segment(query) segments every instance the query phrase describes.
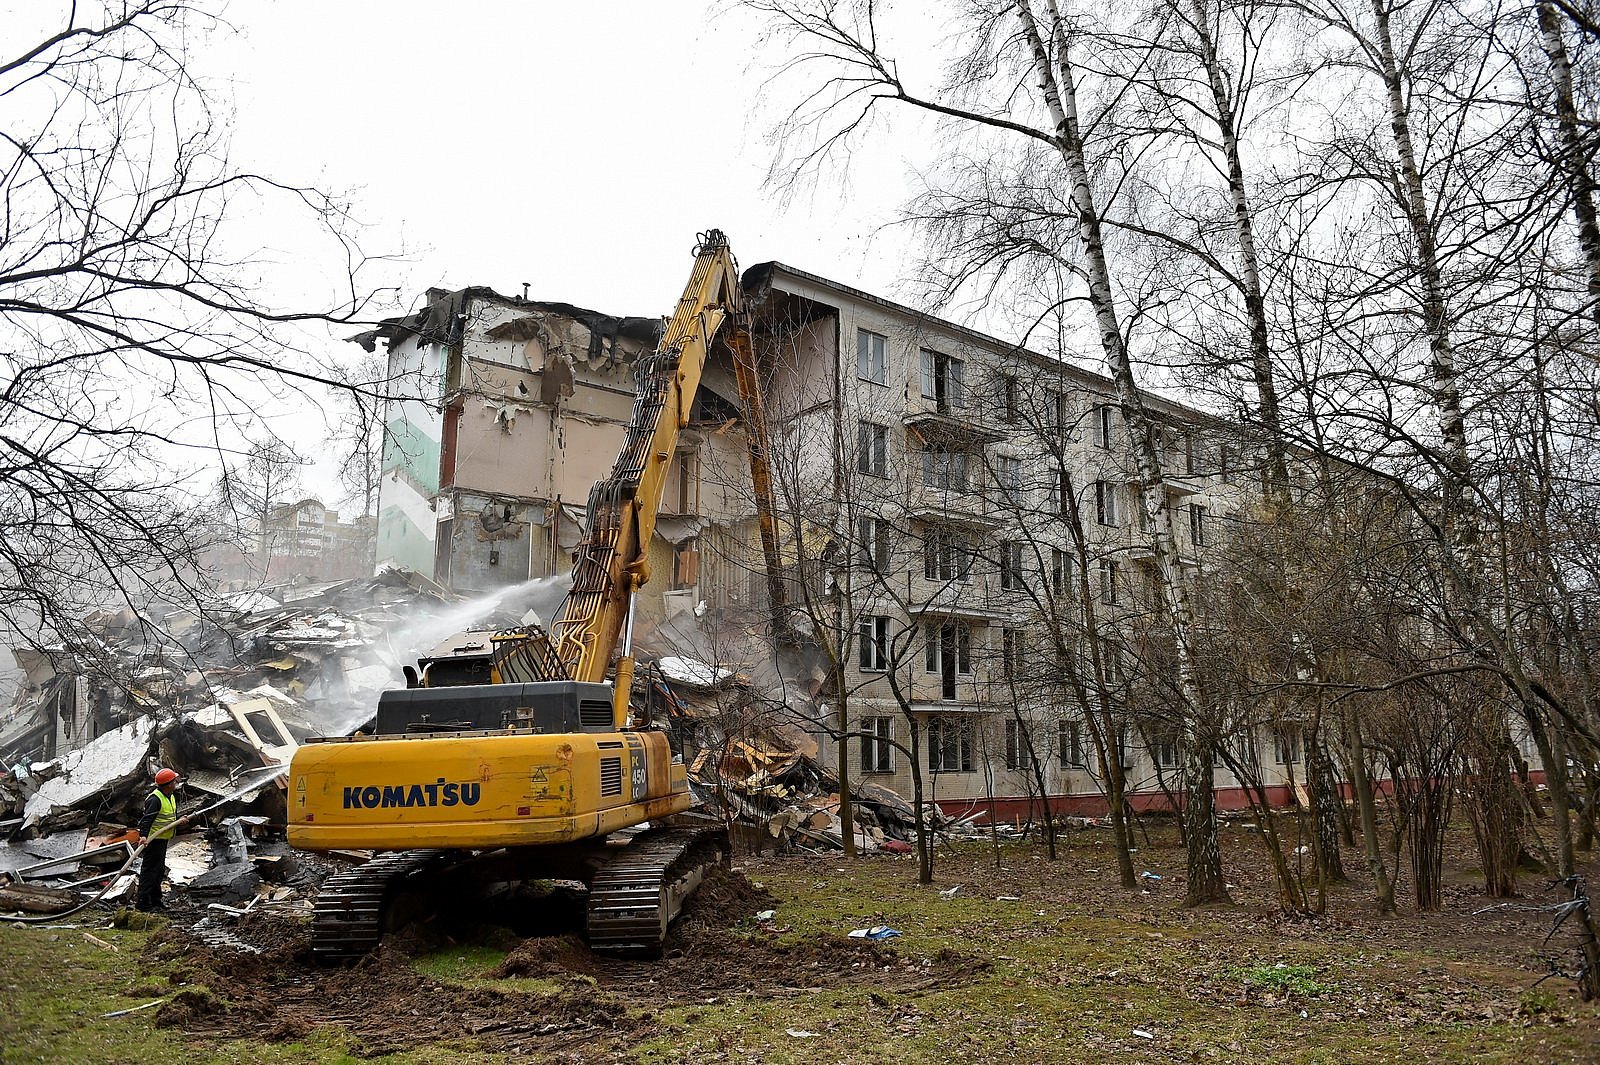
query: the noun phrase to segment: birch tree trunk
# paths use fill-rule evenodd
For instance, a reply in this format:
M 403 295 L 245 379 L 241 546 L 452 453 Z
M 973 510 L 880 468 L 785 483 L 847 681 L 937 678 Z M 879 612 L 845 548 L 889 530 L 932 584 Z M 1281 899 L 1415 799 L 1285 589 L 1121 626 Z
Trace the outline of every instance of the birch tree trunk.
M 1069 55 L 1066 25 L 1055 0 L 1045 0 L 1052 44 L 1048 47 L 1028 0 L 1020 0 L 1016 11 L 1032 53 L 1039 86 L 1054 123 L 1055 143 L 1068 172 L 1091 308 L 1117 399 L 1129 429 L 1143 493 L 1143 504 L 1154 528 L 1158 566 L 1164 588 L 1165 603 L 1177 650 L 1178 685 L 1184 704 L 1185 801 L 1183 810 L 1188 878 L 1186 904 L 1194 905 L 1227 900 L 1214 808 L 1214 730 L 1204 713 L 1205 701 L 1192 660 L 1191 642 L 1194 620 L 1187 574 L 1182 570 L 1159 455 L 1120 327 L 1097 207 L 1094 200 L 1079 121 L 1074 73 Z
M 1590 316 L 1600 325 L 1600 224 L 1597 220 L 1595 201 L 1595 183 L 1590 171 L 1575 103 L 1571 63 L 1561 31 L 1562 22 L 1553 4 L 1546 0 L 1541 0 L 1535 7 L 1541 47 L 1547 59 L 1560 143 L 1560 164 L 1567 182 L 1579 243 L 1585 259 Z

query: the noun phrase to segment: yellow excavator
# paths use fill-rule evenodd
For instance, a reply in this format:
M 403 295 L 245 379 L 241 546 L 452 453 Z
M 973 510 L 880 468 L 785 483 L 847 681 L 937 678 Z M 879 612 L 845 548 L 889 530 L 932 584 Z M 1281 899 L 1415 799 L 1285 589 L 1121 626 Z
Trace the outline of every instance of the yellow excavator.
M 316 740 L 298 748 L 290 768 L 288 832 L 291 845 L 311 852 L 355 848 L 384 853 L 325 882 L 313 906 L 313 951 L 325 960 L 357 957 L 372 949 L 403 909 L 396 900 L 428 894 L 458 895 L 482 884 L 520 879 L 583 881 L 588 887 L 587 938 L 596 951 L 635 956 L 658 955 L 668 926 L 707 871 L 727 858 L 728 842 L 716 822 L 660 825 L 692 805 L 684 765 L 671 752 L 666 734 L 630 711 L 634 595 L 650 578 L 647 556 L 669 465 L 689 416 L 709 350 L 719 332 L 732 351 L 750 438 L 753 484 L 769 574 L 776 573 L 776 540 L 765 430 L 746 305 L 726 236 L 711 229 L 696 248 L 693 274 L 655 351 L 637 361 L 635 401 L 622 448 L 611 473 L 590 491 L 587 535 L 576 550 L 571 589 L 548 633 L 536 627 L 495 634 L 469 634 L 407 671 L 408 687 L 382 693 L 372 735 Z

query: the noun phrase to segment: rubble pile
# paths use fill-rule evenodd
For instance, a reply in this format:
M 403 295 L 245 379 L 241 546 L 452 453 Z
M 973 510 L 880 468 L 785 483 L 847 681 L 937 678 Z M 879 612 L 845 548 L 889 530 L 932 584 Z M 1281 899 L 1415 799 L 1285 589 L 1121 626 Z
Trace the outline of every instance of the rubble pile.
M 748 675 L 681 656 L 667 656 L 654 663 L 660 680 L 654 694 L 663 702 L 679 736 L 694 738 L 684 743 L 690 786 L 699 804 L 729 821 L 755 828 L 765 837 L 752 841 L 762 850 L 796 847 L 840 848 L 844 840 L 839 779 L 835 770 L 821 762 L 819 741 L 795 723 L 816 715 L 797 714 L 763 694 Z M 851 787 L 853 831 L 858 852 L 907 851 L 915 830 L 915 811 L 911 804 L 895 792 L 873 784 L 857 782 Z M 925 806 L 925 821 L 934 827 L 944 820 L 935 805 Z
M 0 727 L 0 833 L 45 834 L 107 820 L 129 822 L 141 800 L 155 762 L 176 769 L 196 793 L 225 796 L 242 774 L 287 762 L 306 736 L 347 734 L 371 718 L 380 691 L 397 683 L 405 640 L 396 640 L 397 631 L 451 611 L 459 600 L 415 573 L 390 569 L 374 577 L 242 593 L 201 609 L 153 619 L 129 608 L 86 617 L 76 645 L 13 653 L 28 676 Z M 420 632 L 421 642 L 437 634 Z
M 100 892 L 133 852 L 128 839 L 157 767 L 171 767 L 184 778 L 179 812 L 214 806 L 222 824 L 175 838 L 169 854 L 169 879 L 201 901 L 226 909 L 292 896 L 299 863 L 284 841 L 286 781 L 274 771 L 287 767 L 298 745 L 312 735 L 348 735 L 372 719 L 381 690 L 401 683 L 401 665 L 471 619 L 498 626 L 518 624 L 522 618 L 498 597 L 468 602 L 410 571 L 388 569 L 374 577 L 240 593 L 200 609 L 152 618 L 128 608 L 87 617 L 70 645 L 12 652 L 27 677 L 9 709 L 0 713 L 0 841 L 0 880 L 16 897 L 9 902 L 59 912 L 68 898 Z M 104 897 L 115 900 L 132 887 L 125 876 Z

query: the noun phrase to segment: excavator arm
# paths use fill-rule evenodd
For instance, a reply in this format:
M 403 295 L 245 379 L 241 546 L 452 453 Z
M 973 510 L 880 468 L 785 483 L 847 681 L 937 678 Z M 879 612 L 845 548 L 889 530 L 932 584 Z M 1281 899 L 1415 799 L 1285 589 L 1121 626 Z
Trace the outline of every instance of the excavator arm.
M 602 683 L 620 644 L 613 693 L 614 727 L 626 727 L 632 675 L 631 636 L 635 592 L 650 579 L 647 550 L 655 527 L 668 471 L 682 429 L 686 427 L 711 345 L 726 323 L 731 325 L 726 339 L 735 353 L 736 371 L 752 438 L 753 472 L 769 574 L 776 566 L 776 542 L 771 513 L 771 480 L 746 307 L 734 258 L 722 231 L 710 230 L 697 247 L 693 273 L 655 351 L 637 362 L 635 402 L 620 454 L 609 476 L 593 485 L 588 502 L 588 534 L 579 546 L 573 570 L 573 586 L 551 628 L 555 654 L 571 680 Z

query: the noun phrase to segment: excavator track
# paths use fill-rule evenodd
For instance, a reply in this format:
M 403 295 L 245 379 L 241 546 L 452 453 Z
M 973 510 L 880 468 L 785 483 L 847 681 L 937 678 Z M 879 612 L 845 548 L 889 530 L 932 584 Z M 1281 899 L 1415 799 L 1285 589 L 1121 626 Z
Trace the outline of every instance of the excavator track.
M 441 850 L 424 849 L 399 852 L 374 859 L 360 866 L 332 876 L 324 882 L 315 899 L 312 918 L 312 948 L 315 959 L 331 962 L 358 959 L 376 948 L 382 936 L 385 906 L 404 881 L 436 863 L 446 852 Z
M 609 955 L 640 958 L 659 958 L 668 927 L 709 870 L 728 861 L 729 848 L 726 834 L 719 826 L 656 829 L 641 834 L 595 873 L 590 884 L 586 934 L 591 950 Z

